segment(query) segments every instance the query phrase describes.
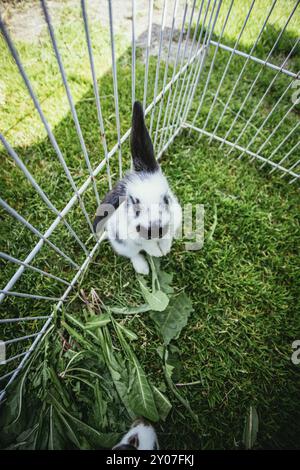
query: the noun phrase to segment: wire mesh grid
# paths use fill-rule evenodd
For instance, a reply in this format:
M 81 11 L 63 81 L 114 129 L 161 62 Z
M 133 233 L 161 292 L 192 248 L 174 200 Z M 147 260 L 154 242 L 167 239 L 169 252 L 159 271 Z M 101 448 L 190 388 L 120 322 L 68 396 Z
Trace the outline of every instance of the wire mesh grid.
M 132 105 L 137 98 L 143 102 L 158 159 L 182 131 L 219 143 L 220 155 L 253 160 L 270 172 L 278 172 L 290 185 L 299 180 L 299 121 L 297 115 L 299 72 L 290 67 L 290 59 L 299 54 L 299 38 L 289 32 L 291 23 L 297 27 L 299 1 L 286 3 L 284 19 L 281 14 L 283 1 L 271 0 L 268 9 L 254 0 L 245 3 L 243 18 L 236 22 L 235 1 L 207 0 L 200 1 L 164 0 L 160 2 L 135 0 L 122 2 L 130 28 L 125 49 L 119 44 L 120 2 L 111 0 L 78 2 L 79 36 L 82 43 L 82 53 L 86 58 L 91 89 L 79 107 L 74 74 L 81 61 L 70 64 L 66 57 L 73 47 L 61 37 L 60 30 L 69 26 L 58 22 L 59 11 L 49 2 L 42 0 L 40 4 L 41 20 L 45 26 L 44 34 L 52 54 L 45 62 L 43 83 L 51 82 L 51 75 L 60 79 L 60 104 L 65 100 L 68 107 L 67 125 L 74 143 L 74 151 L 68 149 L 48 114 L 48 108 L 39 98 L 40 86 L 32 76 L 29 63 L 23 63 L 21 51 L 4 19 L 0 20 L 2 39 L 1 47 L 5 47 L 18 73 L 27 97 L 31 101 L 44 133 L 43 145 L 33 145 L 31 151 L 12 140 L 13 132 L 4 122 L 0 137 L 3 148 L 3 195 L 0 199 L 3 241 L 1 253 L 1 339 L 8 355 L 1 366 L 1 397 L 20 371 L 53 319 L 53 312 L 67 302 L 72 289 L 79 284 L 101 242 L 92 232 L 93 214 L 103 195 L 130 165 L 128 142 L 130 131 L 128 124 Z M 107 47 L 110 59 L 104 84 L 99 77 L 99 59 L 102 47 Z M 83 112 L 89 114 L 94 131 L 91 137 L 82 123 Z M 11 172 L 18 175 L 20 186 L 12 189 L 9 183 Z M 289 132 L 278 141 L 278 135 L 282 125 L 288 123 Z M 99 17 L 105 17 L 107 23 L 96 31 Z M 46 166 L 43 178 L 36 171 L 42 165 Z M 31 133 L 29 120 L 23 132 Z M 277 99 L 269 92 L 275 88 Z M 53 185 L 46 185 L 47 180 L 54 180 Z M 17 237 L 22 243 L 15 243 Z

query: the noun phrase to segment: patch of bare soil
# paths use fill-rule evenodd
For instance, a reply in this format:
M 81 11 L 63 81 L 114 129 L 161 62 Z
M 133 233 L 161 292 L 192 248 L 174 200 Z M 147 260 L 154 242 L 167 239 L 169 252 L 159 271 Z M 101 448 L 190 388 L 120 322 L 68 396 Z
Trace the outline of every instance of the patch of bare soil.
M 22 0 L 11 2 L 1 1 L 0 6 L 1 14 L 14 40 L 29 43 L 37 43 L 46 26 L 39 0 Z M 112 0 L 114 33 L 123 37 L 130 43 L 132 35 L 132 0 Z M 137 39 L 136 45 L 143 50 L 144 61 L 148 38 L 149 6 L 149 0 L 137 0 L 136 5 L 136 13 L 135 32 Z M 47 2 L 54 26 L 58 26 L 64 21 L 74 21 L 70 12 L 73 8 L 78 19 L 80 4 L 79 0 L 51 0 Z M 158 55 L 163 9 L 163 0 L 155 0 L 153 10 L 150 55 Z M 102 27 L 109 28 L 109 12 L 107 0 L 87 0 L 88 15 L 91 22 L 99 21 Z M 182 20 L 184 1 L 179 0 L 175 22 L 175 29 L 172 41 L 170 58 L 171 62 L 175 60 L 179 36 Z M 165 24 L 163 40 L 162 59 L 166 58 L 172 23 L 173 13 L 173 2 L 168 2 L 168 8 L 166 9 Z M 187 54 L 189 53 L 192 43 L 191 38 L 187 44 Z M 68 7 L 68 14 L 66 19 L 64 13 Z

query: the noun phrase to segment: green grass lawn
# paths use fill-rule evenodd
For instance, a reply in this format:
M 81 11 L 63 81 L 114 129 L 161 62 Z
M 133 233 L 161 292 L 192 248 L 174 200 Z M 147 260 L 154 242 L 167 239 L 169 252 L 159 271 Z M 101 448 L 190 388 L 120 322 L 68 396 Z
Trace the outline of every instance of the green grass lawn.
M 194 310 L 179 338 L 173 341 L 174 383 L 183 385 L 176 387 L 200 419 L 195 423 L 182 403 L 177 400 L 165 384 L 162 362 L 157 350 L 161 342 L 147 313 L 126 318 L 124 324 L 138 335 L 133 348 L 150 380 L 168 396 L 173 406 L 166 422 L 156 424 L 162 448 L 229 449 L 239 446 L 242 440 L 245 416 L 251 405 L 256 407 L 260 419 L 256 448 L 299 448 L 300 413 L 298 403 L 300 388 L 299 367 L 291 363 L 292 343 L 300 334 L 299 297 L 300 262 L 299 249 L 299 186 L 290 184 L 276 172 L 270 175 L 268 166 L 259 172 L 259 163 L 249 163 L 249 157 L 238 160 L 239 152 L 235 151 L 227 158 L 228 148 L 219 149 L 219 143 L 184 130 L 163 156 L 161 165 L 181 203 L 205 204 L 205 239 L 203 248 L 197 252 L 185 251 L 184 241 L 176 241 L 171 253 L 161 261 L 163 269 L 174 274 L 174 286 L 178 291 L 184 288 L 192 301 Z M 4 124 L 4 134 L 58 209 L 62 209 L 73 193 L 27 96 L 12 60 L 1 42 L 1 69 L 5 78 L 5 102 L 0 109 L 0 122 Z M 46 31 L 36 43 L 17 42 L 17 46 L 76 183 L 80 186 L 88 175 Z M 58 27 L 58 38 L 92 166 L 96 166 L 103 157 L 93 93 L 79 12 L 65 10 L 66 22 Z M 86 274 L 66 307 L 66 311 L 81 319 L 83 306 L 81 288 L 88 297 L 93 287 L 104 303 L 135 306 L 142 301 L 133 269 L 128 260 L 116 256 L 106 241 L 101 245 Z M 2 171 L 1 194 L 9 203 L 43 233 L 56 216 L 42 204 L 39 197 L 4 151 L 0 151 Z M 109 66 L 109 35 L 90 19 L 101 99 L 109 149 L 116 141 L 112 78 Z M 2 250 L 23 260 L 38 240 L 1 210 L 0 235 Z M 122 133 L 130 126 L 131 91 L 131 56 L 121 35 L 117 39 L 119 95 Z M 1 316 L 21 316 L 48 314 L 53 310 L 50 302 L 8 298 L 0 307 Z M 280 74 L 240 143 L 245 146 L 288 84 L 287 77 Z M 17 284 L 15 290 L 56 296 L 62 293 L 61 285 L 27 270 Z M 260 67 L 256 64 L 249 65 L 218 131 L 219 136 L 225 134 Z M 43 247 L 33 264 L 70 281 L 76 272 L 48 247 Z M 237 57 L 232 61 L 207 130 L 212 131 L 245 60 Z M 266 68 L 229 138 L 234 141 L 275 73 Z M 219 51 L 209 89 L 196 125 L 203 125 L 228 58 L 228 52 Z M 63 227 L 59 226 L 50 238 L 80 264 L 84 261 L 85 255 Z M 299 119 L 299 105 L 288 117 L 263 152 L 267 158 Z M 252 149 L 257 150 L 292 103 L 288 94 L 257 138 Z M 76 205 L 67 218 L 90 249 L 93 245 L 87 225 Z M 275 52 L 273 60 L 278 65 L 293 46 L 297 31 L 295 17 L 283 41 Z M 17 328 L 1 325 L 1 336 L 8 339 L 39 330 L 41 323 L 19 324 Z M 256 54 L 263 58 L 265 48 L 271 47 L 282 26 L 283 19 L 267 28 Z M 232 45 L 243 15 L 237 5 L 225 42 Z M 130 423 L 130 416 L 120 412 L 122 423 L 107 421 L 104 430 L 123 431 Z M 17 267 L 1 261 L 1 284 L 5 285 Z M 92 218 L 96 208 L 94 193 L 90 189 L 83 195 L 87 210 Z M 210 53 L 190 116 L 197 107 L 212 58 Z M 142 99 L 144 65 L 137 61 L 137 98 Z M 254 29 L 244 31 L 242 49 L 249 52 L 255 33 Z M 149 76 L 149 99 L 153 93 L 156 61 L 151 57 Z M 282 148 L 277 161 L 297 143 L 297 135 L 293 135 Z M 100 196 L 104 195 L 108 187 L 104 171 L 97 180 Z M 288 69 L 299 71 L 299 53 L 290 58 Z M 113 181 L 118 180 L 118 163 L 116 154 L 111 162 Z M 130 158 L 128 143 L 123 146 L 124 168 L 129 167 Z M 283 2 L 279 2 L 273 23 L 284 13 Z M 217 214 L 217 223 L 212 239 L 207 239 Z M 18 352 L 20 346 L 11 345 L 9 355 Z M 84 407 L 84 385 L 78 402 Z M 96 42 L 103 36 L 103 46 L 100 51 Z M 221 15 L 223 19 L 229 2 L 225 2 Z M 266 0 L 256 8 L 271 4 Z

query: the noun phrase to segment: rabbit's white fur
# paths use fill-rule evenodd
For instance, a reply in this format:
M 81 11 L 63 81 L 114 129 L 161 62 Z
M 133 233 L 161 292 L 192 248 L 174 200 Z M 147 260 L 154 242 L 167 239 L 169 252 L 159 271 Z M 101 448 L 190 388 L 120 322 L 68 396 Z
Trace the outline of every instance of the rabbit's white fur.
M 151 256 L 160 257 L 167 254 L 170 250 L 174 236 L 181 225 L 182 217 L 182 210 L 155 158 L 151 140 L 145 125 L 142 107 L 140 103 L 136 102 L 133 109 L 131 144 L 134 170 L 127 173 L 107 195 L 98 209 L 94 225 L 95 232 L 99 232 L 102 228 L 106 229 L 108 238 L 112 246 L 117 253 L 130 259 L 136 272 L 145 275 L 149 273 L 149 267 L 145 257 L 141 254 L 142 250 Z
M 125 179 L 125 196 L 127 200 L 131 196 L 134 201 L 139 200 L 142 209 L 137 217 L 135 213 L 134 205 L 124 203 L 115 211 L 106 224 L 107 236 L 112 246 L 117 253 L 126 257 L 130 258 L 136 272 L 143 274 L 149 274 L 149 267 L 145 257 L 139 253 L 143 250 L 151 256 L 160 257 L 169 253 L 175 233 L 181 225 L 182 213 L 181 208 L 176 198 L 170 189 L 166 179 L 160 170 L 154 173 L 129 173 Z M 138 225 L 145 226 L 158 224 L 160 219 L 162 226 L 168 226 L 168 231 L 162 238 L 146 240 L 140 236 L 136 229 Z M 162 199 L 166 194 L 169 199 L 169 203 L 167 207 L 163 207 Z
M 152 425 L 143 419 L 138 419 L 132 426 L 130 430 L 125 434 L 121 440 L 112 450 L 158 450 L 159 446 L 157 436 L 155 430 Z

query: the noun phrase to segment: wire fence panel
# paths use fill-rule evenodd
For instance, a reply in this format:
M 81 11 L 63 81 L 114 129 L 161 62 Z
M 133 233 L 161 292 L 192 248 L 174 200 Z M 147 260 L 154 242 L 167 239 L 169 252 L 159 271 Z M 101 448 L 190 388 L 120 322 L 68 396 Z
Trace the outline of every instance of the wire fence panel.
M 283 5 L 283 0 L 272 0 L 266 8 L 256 0 L 246 1 L 242 16 L 235 0 L 161 0 L 158 5 L 152 0 L 127 0 L 123 2 L 78 0 L 69 23 L 63 21 L 58 7 L 45 0 L 41 0 L 39 9 L 33 12 L 39 19 L 39 42 L 35 43 L 34 31 L 29 31 L 33 54 L 29 57 L 20 45 L 18 36 L 4 15 L 0 18 L 1 44 L 15 74 L 15 105 L 0 129 L 1 154 L 4 163 L 0 203 L 5 239 L 1 247 L 0 338 L 7 347 L 8 356 L 0 371 L 0 398 L 4 397 L 7 388 L 19 373 L 51 323 L 55 312 L 62 307 L 90 265 L 102 239 L 97 239 L 92 228 L 95 209 L 105 194 L 131 165 L 129 146 L 131 109 L 136 99 L 143 103 L 157 158 L 161 156 L 181 133 L 190 134 L 197 139 L 206 139 L 220 148 L 220 156 L 249 160 L 269 174 L 278 174 L 290 184 L 299 182 L 300 170 L 299 147 L 299 102 L 300 74 L 291 65 L 299 55 L 299 0 Z M 68 37 L 68 30 L 75 21 L 77 30 L 76 37 Z M 13 188 L 9 176 L 11 171 L 18 180 L 18 191 Z M 37 76 L 32 72 L 31 64 L 37 60 L 40 68 Z M 4 74 L 1 79 L 6 87 L 11 87 L 10 78 Z M 282 139 L 281 128 L 289 128 Z M 19 328 L 18 337 L 14 334 L 16 322 Z M 26 105 L 28 112 L 23 115 L 22 106 Z

